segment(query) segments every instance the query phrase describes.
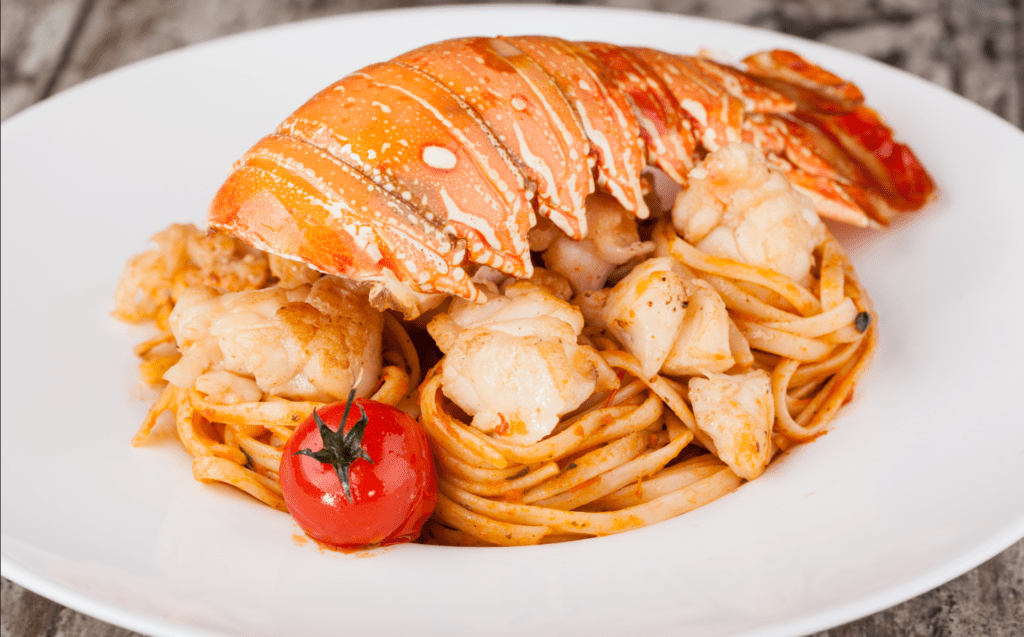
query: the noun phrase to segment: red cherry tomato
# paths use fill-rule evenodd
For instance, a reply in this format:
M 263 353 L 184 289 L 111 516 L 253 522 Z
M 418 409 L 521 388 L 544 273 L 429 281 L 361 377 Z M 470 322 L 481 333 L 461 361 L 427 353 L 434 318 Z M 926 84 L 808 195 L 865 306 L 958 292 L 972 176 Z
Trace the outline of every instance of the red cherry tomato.
M 432 513 L 437 499 L 437 476 L 426 433 L 414 420 L 398 409 L 370 400 L 350 398 L 350 403 L 336 403 L 319 409 L 299 427 L 284 448 L 280 471 L 284 499 L 292 516 L 309 536 L 323 543 L 345 548 L 352 548 L 411 541 L 418 537 L 422 526 Z M 339 426 L 349 407 L 345 426 L 339 434 Z

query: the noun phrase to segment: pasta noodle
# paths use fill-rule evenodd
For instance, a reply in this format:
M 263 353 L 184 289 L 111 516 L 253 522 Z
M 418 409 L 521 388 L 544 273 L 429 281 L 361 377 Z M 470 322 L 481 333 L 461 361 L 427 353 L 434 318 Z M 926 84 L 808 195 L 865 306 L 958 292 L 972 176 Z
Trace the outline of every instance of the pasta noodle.
M 420 351 L 401 320 L 386 313 L 383 319 L 383 362 L 372 399 L 400 407 L 417 417 L 429 437 L 440 477 L 440 497 L 422 536 L 425 542 L 458 546 L 521 545 L 563 541 L 622 532 L 673 517 L 713 501 L 736 489 L 744 480 L 701 424 L 691 375 L 645 374 L 638 358 L 609 330 L 589 327 L 581 337 L 618 376 L 617 388 L 597 390 L 537 442 L 517 443 L 472 427 L 466 414 L 444 395 L 442 380 L 443 358 L 423 375 Z M 830 235 L 817 247 L 810 286 L 774 271 L 709 254 L 683 240 L 664 220 L 653 227 L 653 241 L 687 276 L 700 281 L 724 302 L 733 374 L 760 369 L 769 376 L 773 423 L 768 456 L 821 435 L 871 360 L 877 339 L 873 309 L 844 252 Z M 228 484 L 275 508 L 286 511 L 278 476 L 283 448 L 296 427 L 325 402 L 262 394 L 258 400 L 241 399 L 241 389 L 221 395 L 166 383 L 131 442 L 136 446 L 144 444 L 162 412 L 171 411 L 181 445 L 194 457 L 193 474 L 198 481 Z M 173 226 L 155 237 L 157 248 L 130 261 L 121 284 L 116 299 L 115 315 L 130 320 L 154 319 L 162 332 L 136 347 L 143 379 L 156 386 L 182 358 L 169 327 L 177 299 L 216 280 L 229 282 L 217 292 L 270 288 L 285 283 L 309 286 L 319 275 L 281 264 L 229 238 L 209 239 L 190 226 Z M 188 256 L 208 244 L 233 257 L 197 263 Z
M 167 382 L 131 441 L 134 446 L 144 445 L 162 412 L 173 412 L 176 433 L 186 451 L 194 457 L 193 474 L 197 481 L 226 483 L 279 510 L 286 511 L 278 476 L 283 447 L 297 427 L 326 402 L 293 400 L 265 394 L 257 401 L 217 402 L 195 388 L 182 388 Z M 135 354 L 143 358 L 140 368 L 144 379 L 152 384 L 163 383 L 162 374 L 181 358 L 167 321 L 178 298 L 188 290 L 226 280 L 230 283 L 219 291 L 265 288 L 273 276 L 268 258 L 223 235 L 204 235 L 191 226 L 175 225 L 153 237 L 158 248 L 130 260 L 115 297 L 115 316 L 128 320 L 154 319 L 162 332 L 135 347 Z M 393 363 L 381 368 L 378 386 L 370 398 L 393 406 L 407 398 L 421 374 L 418 354 L 402 323 L 390 316 L 385 318 L 385 358 Z M 204 270 L 186 256 L 188 242 L 202 244 L 210 236 L 223 253 L 226 241 L 233 257 Z M 244 271 L 247 277 L 224 275 Z M 320 276 L 301 275 L 314 280 Z M 130 287 L 138 291 L 129 295 Z
M 734 490 L 744 481 L 716 456 L 712 440 L 698 429 L 685 382 L 661 374 L 645 378 L 638 361 L 606 333 L 589 337 L 609 365 L 621 372 L 623 404 L 596 396 L 581 413 L 568 414 L 550 436 L 530 445 L 514 445 L 480 433 L 460 417 L 441 391 L 440 374 L 433 370 L 420 391 L 421 421 L 434 442 L 441 474 L 442 499 L 426 532 L 427 542 L 462 545 L 539 543 L 622 532 L 692 510 Z M 705 254 L 676 235 L 671 226 L 662 222 L 655 230 L 656 238 L 667 252 L 721 294 L 736 332 L 729 335 L 739 368 L 764 368 L 770 375 L 775 417 L 774 451 L 820 436 L 868 363 L 876 343 L 874 320 L 863 331 L 853 326 L 861 314 L 872 316 L 870 305 L 844 254 L 830 237 L 819 247 L 818 294 L 775 272 Z

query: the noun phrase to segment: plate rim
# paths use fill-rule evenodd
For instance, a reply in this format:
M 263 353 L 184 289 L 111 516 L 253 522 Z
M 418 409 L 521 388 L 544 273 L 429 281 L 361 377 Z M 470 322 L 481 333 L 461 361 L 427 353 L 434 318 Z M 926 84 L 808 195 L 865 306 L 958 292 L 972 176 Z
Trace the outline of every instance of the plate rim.
M 408 15 L 446 12 L 467 13 L 510 11 L 521 13 L 547 12 L 552 13 L 633 14 L 646 17 L 712 24 L 717 27 L 768 34 L 782 41 L 798 42 L 800 47 L 821 48 L 832 55 L 849 56 L 862 62 L 867 61 L 890 73 L 894 71 L 932 89 L 937 89 L 991 118 L 1021 133 L 1015 126 L 966 98 L 909 73 L 863 56 L 807 39 L 750 26 L 701 17 L 614 7 L 496 4 L 481 5 L 396 8 L 351 13 L 267 26 L 216 38 L 145 58 L 74 85 L 7 118 L 0 126 L 5 131 L 17 128 L 54 103 L 75 98 L 79 90 L 89 90 L 124 73 L 138 73 L 150 64 L 164 64 L 178 56 L 202 54 L 203 49 L 230 45 L 237 40 L 279 37 L 275 32 L 295 29 L 299 30 L 327 23 L 345 23 L 368 18 L 389 18 L 408 19 Z M 922 574 L 853 601 L 841 604 L 835 609 L 802 616 L 799 620 L 783 620 L 763 629 L 753 629 L 736 635 L 788 635 L 800 631 L 807 632 L 840 625 L 903 602 L 953 579 L 1003 551 L 1024 536 L 1024 512 L 1014 525 L 1008 525 L 999 532 L 992 533 L 989 542 L 976 545 L 959 559 L 926 569 Z M 170 635 L 227 635 L 232 634 L 181 625 L 91 598 L 71 587 L 49 581 L 14 561 L 4 549 L 0 554 L 0 569 L 4 577 L 56 602 L 107 622 L 141 632 Z

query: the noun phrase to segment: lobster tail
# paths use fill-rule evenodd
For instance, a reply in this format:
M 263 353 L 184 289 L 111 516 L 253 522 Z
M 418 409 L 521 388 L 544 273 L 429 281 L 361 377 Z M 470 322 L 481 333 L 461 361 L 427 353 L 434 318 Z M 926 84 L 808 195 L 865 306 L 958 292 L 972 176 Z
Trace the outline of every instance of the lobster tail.
M 640 128 L 640 135 L 646 147 L 648 163 L 658 167 L 677 183 L 685 184 L 687 175 L 694 165 L 696 146 L 691 123 L 686 117 L 662 77 L 636 54 L 634 50 L 603 43 L 587 42 L 582 45 L 592 52 L 605 68 L 611 88 L 622 93 L 632 102 Z
M 583 47 L 571 42 L 552 37 L 536 36 L 502 38 L 531 57 L 551 76 L 574 110 L 596 157 L 597 186 L 616 198 L 623 207 L 640 218 L 647 218 L 649 213 L 643 197 L 640 174 L 646 164 L 639 126 L 632 105 L 624 94 L 610 86 L 598 59 Z
M 400 198 L 380 187 L 331 154 L 301 140 L 272 134 L 251 149 L 216 195 L 208 217 L 209 225 L 227 230 L 259 248 L 285 257 L 301 259 L 319 270 L 334 273 L 371 284 L 371 295 L 381 307 L 403 309 L 416 293 L 452 294 L 475 300 L 480 295 L 460 266 L 466 250 L 424 219 Z
M 526 234 L 534 223 L 533 210 L 525 195 L 525 179 L 480 119 L 453 93 L 421 73 L 396 63 L 376 64 L 345 77 L 310 100 L 280 126 L 277 132 L 307 141 L 341 159 L 381 187 L 398 196 L 424 220 L 451 237 L 464 238 L 471 262 L 487 265 L 513 276 L 528 277 L 532 271 Z
M 550 219 L 570 237 L 581 239 L 586 236 L 585 197 L 594 190 L 589 142 L 573 111 L 551 75 L 521 50 L 505 41 L 494 38 L 464 38 L 429 45 L 399 56 L 394 62 L 421 70 L 463 98 L 482 118 L 536 186 L 539 212 Z
M 312 98 L 244 156 L 213 201 L 208 221 L 267 251 L 306 262 L 319 270 L 367 283 L 375 305 L 414 316 L 451 294 L 474 301 L 484 298 L 469 277 L 480 264 L 520 278 L 533 273 L 527 234 L 540 213 L 575 240 L 587 236 L 586 198 L 597 189 L 611 195 L 638 218 L 648 217 L 640 174 L 649 163 L 682 185 L 702 155 L 739 140 L 756 145 L 799 189 L 813 198 L 821 215 L 856 225 L 885 225 L 897 211 L 918 209 L 934 196 L 934 183 L 914 155 L 864 102 L 858 87 L 788 52 L 770 51 L 747 57 L 745 71 L 701 57 L 674 55 L 650 49 L 536 36 L 458 39 L 429 45 L 349 75 Z

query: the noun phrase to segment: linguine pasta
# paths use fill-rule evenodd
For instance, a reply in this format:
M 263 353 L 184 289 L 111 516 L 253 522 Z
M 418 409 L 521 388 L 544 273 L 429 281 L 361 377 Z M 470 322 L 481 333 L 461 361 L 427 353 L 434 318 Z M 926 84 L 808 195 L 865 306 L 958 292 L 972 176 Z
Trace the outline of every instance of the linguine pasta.
M 563 419 L 551 436 L 530 445 L 514 446 L 475 431 L 441 393 L 439 375 L 430 373 L 420 390 L 421 421 L 432 439 L 441 474 L 440 490 L 443 496 L 425 531 L 427 542 L 461 545 L 520 545 L 618 533 L 676 516 L 719 498 L 737 488 L 744 481 L 716 456 L 713 443 L 697 426 L 686 386 L 663 374 L 646 378 L 636 358 L 606 335 L 601 336 L 601 355 L 620 374 L 620 389 L 593 397 L 588 407 Z M 821 434 L 842 404 L 850 399 L 853 386 L 870 361 L 877 339 L 870 301 L 856 279 L 848 259 L 831 236 L 821 246 L 815 288 L 807 288 L 775 272 L 708 255 L 683 241 L 667 223 L 656 228 L 657 238 L 672 256 L 721 292 L 741 338 L 758 351 L 745 365 L 770 372 L 775 418 L 771 455 Z
M 717 499 L 757 476 L 780 452 L 823 433 L 870 362 L 878 337 L 872 306 L 841 246 L 825 229 L 811 256 L 814 264 L 803 282 L 769 268 L 714 255 L 685 240 L 666 218 L 648 227 L 651 241 L 635 249 L 639 254 L 656 250 L 706 298 L 720 298 L 728 331 L 728 374 L 706 370 L 649 373 L 619 332 L 589 318 L 577 341 L 612 371 L 617 382 L 597 385 L 588 398 L 559 417 L 552 431 L 527 442 L 508 436 L 504 414 L 498 429 L 484 430 L 446 394 L 442 374 L 449 357 L 421 370 L 426 345 L 410 337 L 409 329 L 422 333 L 422 326 L 384 313 L 381 360 L 369 398 L 398 407 L 417 418 L 429 437 L 440 478 L 438 503 L 422 534 L 423 542 L 452 545 L 527 545 L 618 533 L 674 517 Z M 275 315 L 310 312 L 295 305 L 316 304 L 314 291 L 335 283 L 304 266 L 263 253 L 223 234 L 205 234 L 190 226 L 175 225 L 153 237 L 157 247 L 130 260 L 115 297 L 115 316 L 124 320 L 154 320 L 161 333 L 136 347 L 143 379 L 163 388 L 131 443 L 143 446 L 162 413 L 170 411 L 181 445 L 193 458 L 193 475 L 198 481 L 226 483 L 277 509 L 287 512 L 279 477 L 283 448 L 299 424 L 330 401 L 321 389 L 306 387 L 304 397 L 280 388 L 257 387 L 252 375 L 206 366 L 187 374 L 197 356 L 186 349 L 209 346 L 186 341 L 175 309 L 183 299 L 220 299 L 260 290 L 284 303 Z M 741 432 L 741 443 L 764 458 L 753 470 L 737 459 L 742 455 L 706 424 L 719 416 L 707 397 L 724 386 L 721 379 L 752 379 L 768 386 L 758 407 L 769 417 L 764 444 Z M 539 271 L 535 288 L 547 295 L 564 294 L 569 284 L 549 271 Z M 620 268 L 619 279 L 644 259 L 642 254 Z

